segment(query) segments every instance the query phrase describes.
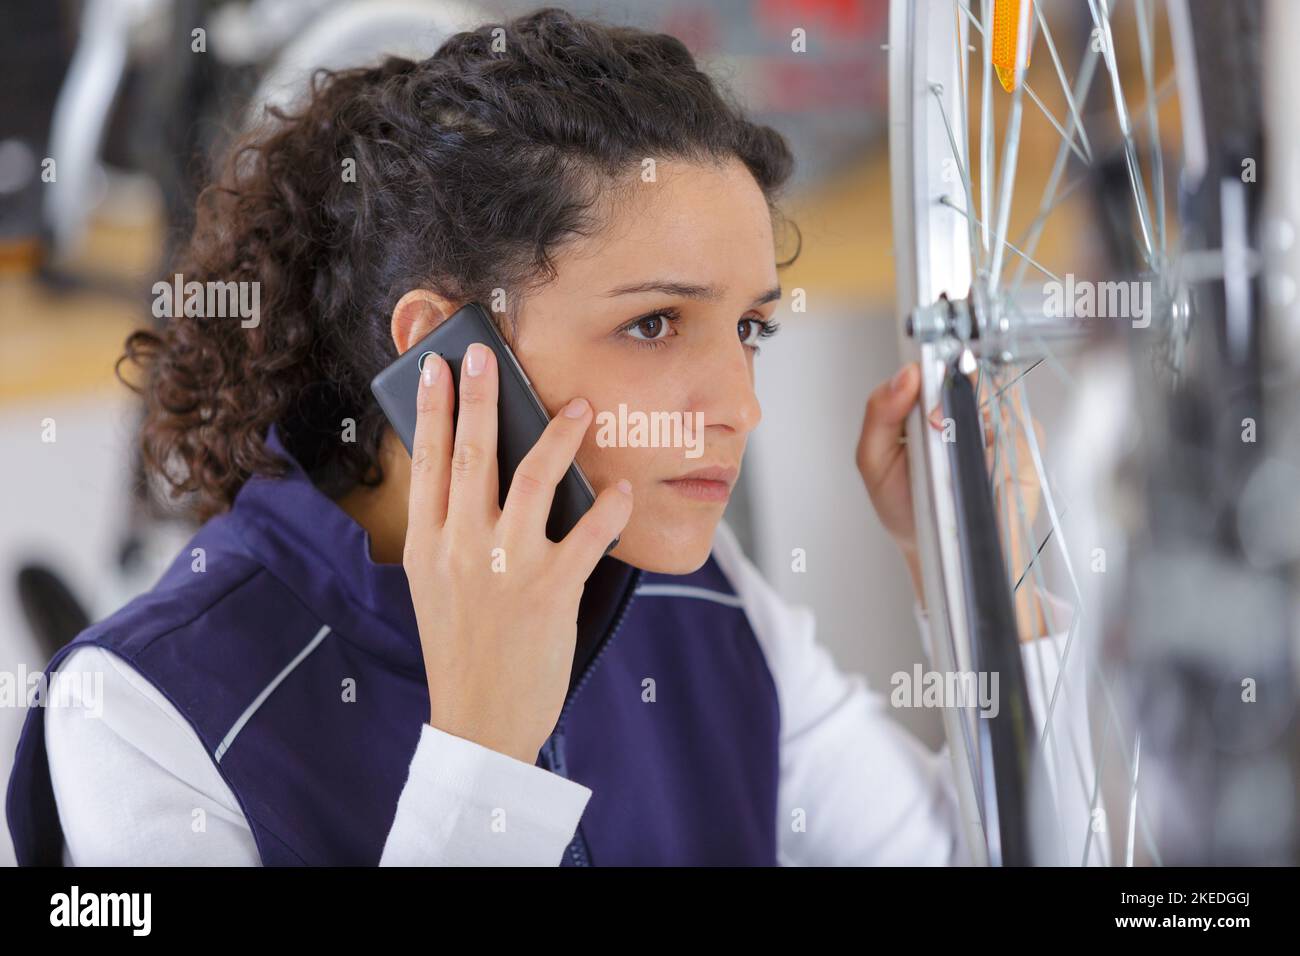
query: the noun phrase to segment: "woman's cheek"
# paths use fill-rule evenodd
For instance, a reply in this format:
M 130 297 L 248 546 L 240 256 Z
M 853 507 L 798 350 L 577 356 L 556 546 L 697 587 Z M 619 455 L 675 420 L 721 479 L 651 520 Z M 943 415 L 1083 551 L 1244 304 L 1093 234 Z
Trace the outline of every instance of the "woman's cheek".
M 599 444 L 596 426 L 594 424 L 585 436 L 576 458 L 577 462 L 597 493 L 621 479 L 626 478 L 633 484 L 633 495 L 640 484 L 639 477 L 635 470 L 635 461 L 629 459 L 628 450 L 615 447 L 603 447 Z

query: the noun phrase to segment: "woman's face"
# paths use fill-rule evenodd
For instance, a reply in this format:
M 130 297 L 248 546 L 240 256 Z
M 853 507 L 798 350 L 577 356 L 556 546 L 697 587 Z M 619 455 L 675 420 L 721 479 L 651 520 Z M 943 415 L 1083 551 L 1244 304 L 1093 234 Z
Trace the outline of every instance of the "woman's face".
M 619 203 L 601 234 L 569 243 L 555 259 L 558 278 L 525 299 L 514 349 L 551 415 L 576 395 L 589 400 L 596 415 L 576 460 L 598 492 L 625 477 L 633 484 L 634 509 L 613 556 L 642 569 L 676 574 L 692 572 L 705 562 L 751 432 L 762 416 L 754 389 L 754 357 L 764 323 L 771 320 L 779 294 L 770 216 L 762 191 L 740 161 L 721 166 L 658 162 L 655 182 L 637 181 L 627 200 Z M 706 467 L 730 470 L 724 486 L 673 482 Z

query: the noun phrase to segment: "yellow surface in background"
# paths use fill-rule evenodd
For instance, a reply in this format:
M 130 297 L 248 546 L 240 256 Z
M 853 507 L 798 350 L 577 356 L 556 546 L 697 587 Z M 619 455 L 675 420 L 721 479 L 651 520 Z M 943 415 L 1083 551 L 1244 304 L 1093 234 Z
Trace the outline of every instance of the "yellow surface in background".
M 27 276 L 0 276 L 0 403 L 99 389 L 116 384 L 113 368 L 128 333 L 149 319 L 140 307 L 120 297 L 97 292 L 58 293 Z M 128 227 L 99 222 L 94 223 L 73 266 L 77 271 L 112 277 L 113 282 L 136 282 L 141 292 L 138 302 L 145 303 L 160 241 L 159 225 L 146 221 Z
M 785 302 L 790 290 L 799 287 L 807 291 L 809 316 L 816 317 L 820 298 L 855 299 L 863 302 L 863 315 L 889 313 L 894 297 L 893 251 L 887 147 L 882 147 L 811 191 L 791 198 L 782 206 L 786 216 L 798 225 L 804 242 L 798 260 L 780 275 Z M 792 238 L 777 253 L 783 259 L 790 255 Z
M 7 280 L 0 284 L 0 341 L 0 402 L 99 388 L 114 380 L 112 368 L 125 338 L 135 323 L 137 310 L 93 295 L 52 297 L 37 290 L 30 283 Z

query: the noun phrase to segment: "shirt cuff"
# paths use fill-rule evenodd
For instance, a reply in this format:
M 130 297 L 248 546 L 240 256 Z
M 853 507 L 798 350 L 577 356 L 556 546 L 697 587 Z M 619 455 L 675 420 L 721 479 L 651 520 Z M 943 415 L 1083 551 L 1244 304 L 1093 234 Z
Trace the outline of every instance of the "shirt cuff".
M 487 865 L 550 866 L 558 864 L 575 831 L 592 791 L 587 787 L 549 771 L 425 724 L 422 730 L 380 862 L 382 866 L 441 865 Z

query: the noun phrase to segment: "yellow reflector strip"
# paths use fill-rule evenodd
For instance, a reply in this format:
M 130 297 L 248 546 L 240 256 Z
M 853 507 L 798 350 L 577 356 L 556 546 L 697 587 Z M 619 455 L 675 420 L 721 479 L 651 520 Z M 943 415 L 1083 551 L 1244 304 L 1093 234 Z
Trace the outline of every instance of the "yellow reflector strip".
M 1007 92 L 1015 91 L 1015 64 L 1020 16 L 1020 0 L 994 0 L 991 50 L 992 62 L 1000 83 Z M 1031 16 L 1033 0 L 1024 0 Z M 1026 50 L 1025 68 L 1029 66 L 1029 50 Z

